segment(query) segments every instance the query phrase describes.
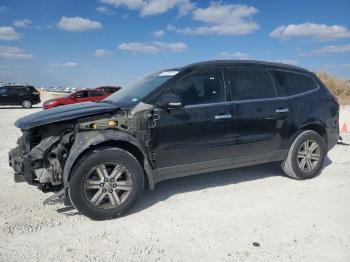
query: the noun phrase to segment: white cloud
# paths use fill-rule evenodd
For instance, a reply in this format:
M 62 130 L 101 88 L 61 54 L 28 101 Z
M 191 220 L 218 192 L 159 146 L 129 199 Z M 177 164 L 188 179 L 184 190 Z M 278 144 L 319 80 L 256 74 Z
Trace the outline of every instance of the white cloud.
M 148 16 L 153 15 L 160 14 L 164 13 L 173 8 L 176 7 L 179 9 L 179 15 L 182 16 L 187 15 L 189 11 L 190 11 L 194 8 L 194 4 L 189 0 L 151 0 L 144 3 L 146 4 L 142 7 L 141 12 L 141 16 Z
M 124 6 L 131 10 L 140 10 L 140 16 L 146 16 L 155 15 L 164 13 L 173 8 L 178 8 L 180 16 L 187 15 L 188 12 L 194 9 L 194 4 L 189 0 L 100 0 L 101 3 L 113 5 L 115 7 Z
M 13 23 L 14 26 L 16 27 L 20 27 L 24 28 L 29 27 L 32 23 L 32 21 L 28 19 L 21 19 L 19 20 L 15 20 Z
M 244 5 L 238 4 L 237 5 L 229 4 L 213 3 L 207 8 L 198 8 L 193 11 L 193 19 L 201 22 L 205 24 L 202 26 L 191 28 L 192 27 L 181 28 L 177 28 L 171 27 L 170 30 L 180 33 L 191 35 L 242 35 L 251 33 L 259 29 L 259 24 L 255 22 L 251 19 L 258 11 L 257 9 L 251 6 Z
M 316 55 L 331 54 L 350 53 L 350 44 L 345 44 L 347 45 L 331 45 L 316 49 L 310 52 L 301 54 L 302 55 Z
M 0 40 L 10 41 L 11 40 L 15 40 L 20 38 L 20 34 L 17 33 L 12 27 L 8 26 L 2 26 L 4 27 L 0 27 Z
M 300 62 L 295 60 L 289 59 L 276 59 L 274 60 L 273 61 L 273 62 L 286 64 L 295 65 L 299 63 Z
M 273 30 L 269 35 L 276 38 L 284 39 L 297 38 L 309 38 L 322 41 L 325 40 L 333 40 L 346 38 L 350 38 L 350 31 L 345 26 L 337 25 L 333 25 L 329 26 L 324 24 L 306 23 L 300 24 L 292 24 L 285 26 L 280 26 Z
M 99 6 L 95 9 L 99 12 L 103 14 L 110 15 L 116 14 L 114 12 L 110 10 L 107 6 Z
M 4 13 L 8 11 L 9 9 L 5 6 L 0 6 L 0 13 Z
M 236 59 L 241 60 L 248 59 L 249 57 L 247 53 L 241 52 L 234 52 L 232 53 L 228 52 L 222 52 L 219 54 L 219 58 L 222 59 Z
M 63 16 L 60 20 L 57 25 L 57 27 L 63 30 L 70 31 L 80 31 L 91 30 L 100 29 L 103 27 L 102 26 L 100 22 L 91 20 L 86 18 L 78 17 L 67 17 Z
M 97 11 L 101 13 L 108 13 L 108 8 L 105 6 L 100 6 L 96 8 Z
M 102 49 L 97 49 L 94 53 L 95 57 L 102 58 L 111 56 L 113 53 L 109 51 Z
M 151 34 L 155 37 L 158 38 L 164 36 L 165 32 L 164 30 L 157 30 L 159 31 L 155 31 Z
M 9 59 L 29 59 L 33 57 L 33 55 L 29 53 L 18 47 L 12 46 L 1 46 L 0 44 L 0 58 Z
M 131 53 L 156 54 L 162 52 L 175 52 L 173 53 L 185 52 L 188 50 L 188 46 L 185 44 L 180 42 L 170 43 L 161 42 L 145 43 L 135 42 L 131 42 L 129 43 L 123 43 L 118 46 L 118 49 L 131 52 Z
M 71 68 L 78 67 L 79 65 L 78 63 L 74 62 L 68 62 L 64 63 L 59 63 L 51 64 L 52 67 L 67 67 Z
M 142 8 L 145 4 L 143 0 L 100 0 L 101 3 L 113 5 L 115 7 L 125 6 L 129 9 L 134 10 Z

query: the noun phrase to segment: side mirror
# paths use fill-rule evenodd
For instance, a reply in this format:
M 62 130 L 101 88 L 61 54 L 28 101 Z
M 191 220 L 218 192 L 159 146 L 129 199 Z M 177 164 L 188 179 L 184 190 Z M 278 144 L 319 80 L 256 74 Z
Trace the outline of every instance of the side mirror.
M 160 108 L 169 109 L 176 109 L 183 108 L 184 106 L 181 101 L 181 99 L 178 95 L 172 94 L 166 94 L 158 105 Z

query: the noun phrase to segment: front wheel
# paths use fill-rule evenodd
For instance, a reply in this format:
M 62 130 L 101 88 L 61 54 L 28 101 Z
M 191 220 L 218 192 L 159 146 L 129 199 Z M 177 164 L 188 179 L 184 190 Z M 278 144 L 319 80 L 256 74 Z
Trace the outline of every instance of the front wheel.
M 144 184 L 144 176 L 142 168 L 136 158 L 127 151 L 117 148 L 107 148 L 102 150 L 92 152 L 86 157 L 79 161 L 77 165 L 74 169 L 69 184 L 69 193 L 73 206 L 83 214 L 92 219 L 99 220 L 115 218 L 123 214 L 132 208 L 143 192 Z
M 286 158 L 282 164 L 282 168 L 285 173 L 289 176 L 298 179 L 309 179 L 314 177 L 318 175 L 322 168 L 323 163 L 326 155 L 326 148 L 325 143 L 322 137 L 317 133 L 311 130 L 307 130 L 298 135 L 292 144 L 289 150 L 288 154 Z

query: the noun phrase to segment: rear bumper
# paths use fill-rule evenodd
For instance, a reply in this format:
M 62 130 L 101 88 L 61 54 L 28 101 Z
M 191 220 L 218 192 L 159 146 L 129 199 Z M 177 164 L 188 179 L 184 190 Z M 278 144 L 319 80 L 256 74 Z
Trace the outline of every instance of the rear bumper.
M 40 96 L 36 96 L 32 98 L 32 104 L 37 104 L 41 102 Z

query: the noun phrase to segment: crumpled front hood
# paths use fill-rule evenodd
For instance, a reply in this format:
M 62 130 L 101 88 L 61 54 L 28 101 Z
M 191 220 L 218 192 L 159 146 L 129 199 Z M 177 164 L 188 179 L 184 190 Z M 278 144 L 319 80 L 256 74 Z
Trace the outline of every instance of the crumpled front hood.
M 88 102 L 84 103 L 81 103 L 63 106 L 53 108 L 28 115 L 19 119 L 15 122 L 15 126 L 23 130 L 27 130 L 39 126 L 62 121 L 76 119 L 81 117 L 90 116 L 116 111 L 121 108 L 119 106 L 107 103 L 101 103 Z

